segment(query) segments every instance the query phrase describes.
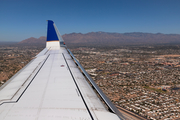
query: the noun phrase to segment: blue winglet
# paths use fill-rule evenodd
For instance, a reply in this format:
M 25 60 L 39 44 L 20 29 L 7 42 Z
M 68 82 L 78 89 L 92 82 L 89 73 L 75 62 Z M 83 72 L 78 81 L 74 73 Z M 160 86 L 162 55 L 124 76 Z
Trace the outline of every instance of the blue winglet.
M 47 37 L 47 41 L 59 41 L 58 36 L 55 29 L 54 24 L 54 23 L 52 20 L 48 20 L 48 24 Z

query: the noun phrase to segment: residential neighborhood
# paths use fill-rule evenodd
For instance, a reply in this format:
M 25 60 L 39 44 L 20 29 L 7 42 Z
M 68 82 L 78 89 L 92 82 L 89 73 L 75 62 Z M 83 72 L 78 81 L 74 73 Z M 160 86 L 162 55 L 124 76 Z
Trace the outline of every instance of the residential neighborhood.
M 135 113 L 148 119 L 157 119 L 161 120 L 168 119 L 179 119 L 180 117 L 180 69 L 180 53 L 179 55 L 180 50 L 176 49 L 158 49 L 156 50 L 150 46 L 149 49 L 137 48 L 139 47 L 129 48 L 129 47 L 121 49 L 112 49 L 104 50 L 106 49 L 88 48 L 82 48 L 74 49 L 73 52 L 76 57 L 91 76 L 107 96 L 112 100 L 115 105 L 119 106 Z

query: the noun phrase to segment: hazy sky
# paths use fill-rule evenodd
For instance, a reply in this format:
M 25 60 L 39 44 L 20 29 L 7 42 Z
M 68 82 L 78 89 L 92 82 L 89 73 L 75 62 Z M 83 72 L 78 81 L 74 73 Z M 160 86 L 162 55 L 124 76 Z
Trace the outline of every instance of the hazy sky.
M 127 32 L 135 32 L 162 33 L 169 34 L 171 33 L 176 34 L 180 34 L 180 0 L 0 0 L 0 41 L 20 41 L 30 37 L 34 37 L 38 38 L 41 36 L 46 36 L 47 22 L 46 20 L 53 20 L 62 35 L 74 32 L 79 33 L 96 32 L 98 31 L 124 33 Z

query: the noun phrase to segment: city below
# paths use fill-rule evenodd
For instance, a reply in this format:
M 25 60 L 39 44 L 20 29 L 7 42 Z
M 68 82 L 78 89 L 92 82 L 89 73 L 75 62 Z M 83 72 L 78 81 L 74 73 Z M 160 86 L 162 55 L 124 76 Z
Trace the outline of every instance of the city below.
M 176 120 L 180 119 L 180 50 L 179 45 L 146 45 L 137 46 L 95 47 L 74 47 L 70 49 L 81 64 L 93 79 L 96 83 L 111 100 L 124 115 L 129 114 L 140 119 L 163 120 Z M 43 46 L 32 46 L 10 45 L 2 45 L 0 48 L 0 82 L 2 86 L 5 82 L 9 79 L 23 67 L 45 47 Z

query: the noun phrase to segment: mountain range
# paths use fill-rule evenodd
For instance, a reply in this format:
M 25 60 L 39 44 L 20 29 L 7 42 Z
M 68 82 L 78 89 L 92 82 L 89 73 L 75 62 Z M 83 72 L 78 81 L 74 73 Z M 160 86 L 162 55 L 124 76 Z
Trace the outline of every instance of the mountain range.
M 79 33 L 75 33 L 65 34 L 62 36 L 64 40 L 67 45 L 132 45 L 151 44 L 180 44 L 180 34 L 169 34 L 155 33 L 157 34 L 149 33 L 143 33 L 139 32 L 127 33 L 117 33 L 99 32 L 90 32 L 85 34 Z M 32 37 L 19 42 L 19 44 L 45 44 L 46 41 L 46 37 L 42 36 L 43 37 L 37 38 Z

